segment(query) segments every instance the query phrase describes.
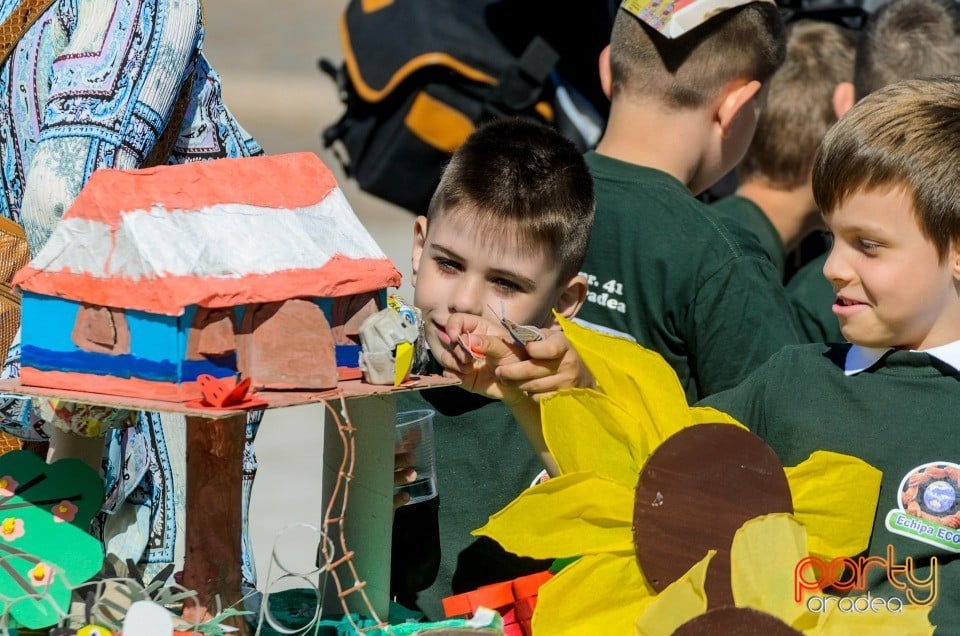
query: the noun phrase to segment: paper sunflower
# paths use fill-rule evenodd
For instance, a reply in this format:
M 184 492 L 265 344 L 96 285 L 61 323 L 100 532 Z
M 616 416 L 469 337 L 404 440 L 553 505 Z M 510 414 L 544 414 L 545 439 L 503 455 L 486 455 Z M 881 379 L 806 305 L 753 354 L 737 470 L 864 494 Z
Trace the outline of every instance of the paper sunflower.
M 679 636 L 710 633 L 732 633 L 731 626 L 742 626 L 747 622 L 771 636 L 782 634 L 799 634 L 815 636 L 861 634 L 888 634 L 892 636 L 924 636 L 934 633 L 928 618 L 930 607 L 907 605 L 899 612 L 843 612 L 834 603 L 826 613 L 814 614 L 805 611 L 804 605 L 793 601 L 793 570 L 796 563 L 808 554 L 806 531 L 792 516 L 783 514 L 772 514 L 749 521 L 735 534 L 731 551 L 731 562 L 733 593 L 736 605 L 708 611 L 708 599 L 704 587 L 705 572 L 714 553 L 709 554 L 686 573 L 645 605 L 635 624 L 635 636 Z
M 677 376 L 660 355 L 625 340 L 596 333 L 561 319 L 565 335 L 592 373 L 600 390 L 578 389 L 563 391 L 541 401 L 544 436 L 562 474 L 526 491 L 473 534 L 489 536 L 510 552 L 535 558 L 578 558 L 541 588 L 533 628 L 540 633 L 556 635 L 592 633 L 633 634 L 635 620 L 656 595 L 638 563 L 633 534 L 635 499 L 639 473 L 655 449 L 677 432 L 697 424 L 716 423 L 744 428 L 730 416 L 710 408 L 689 407 Z M 784 468 L 794 515 L 806 528 L 810 553 L 827 559 L 856 554 L 867 548 L 880 483 L 880 472 L 856 458 L 820 451 L 795 468 Z

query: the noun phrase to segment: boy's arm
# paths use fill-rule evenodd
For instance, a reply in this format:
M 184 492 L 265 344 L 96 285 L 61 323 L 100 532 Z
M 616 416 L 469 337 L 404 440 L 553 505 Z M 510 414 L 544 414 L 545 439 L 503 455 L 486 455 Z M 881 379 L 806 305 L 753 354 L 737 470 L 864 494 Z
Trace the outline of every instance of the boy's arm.
M 515 344 L 503 328 L 476 316 L 463 314 L 451 316 L 447 325 L 448 333 L 454 341 L 460 341 L 462 346 L 451 351 L 443 351 L 436 357 L 450 375 L 461 379 L 464 389 L 503 401 L 517 421 L 550 474 L 558 474 L 557 467 L 547 448 L 542 434 L 539 401 L 542 397 L 562 388 L 592 386 L 594 381 L 559 328 L 545 330 L 545 339 L 528 343 L 525 347 Z
M 740 257 L 732 261 L 703 284 L 693 302 L 690 314 L 691 326 L 690 355 L 700 396 L 707 396 L 735 386 L 783 347 L 800 343 L 795 315 L 782 285 L 777 278 L 775 268 L 768 262 L 749 257 Z
M 776 399 L 776 389 L 771 384 L 771 377 L 781 377 L 783 371 L 782 356 L 775 355 L 772 359 L 763 364 L 735 387 L 707 396 L 698 402 L 695 406 L 707 406 L 723 412 L 735 418 L 752 432 L 765 439 L 767 432 L 766 412 L 768 398 Z
M 445 370 L 445 374 L 459 379 L 466 390 L 500 400 L 506 405 L 551 477 L 559 474 L 556 464 L 548 450 L 542 433 L 539 404 L 530 396 L 517 387 L 503 382 L 497 377 L 496 370 L 502 364 L 510 364 L 522 361 L 526 354 L 521 346 L 514 344 L 508 333 L 501 327 L 474 315 L 455 314 L 447 321 L 447 331 L 453 342 L 460 342 L 461 346 L 433 354 Z

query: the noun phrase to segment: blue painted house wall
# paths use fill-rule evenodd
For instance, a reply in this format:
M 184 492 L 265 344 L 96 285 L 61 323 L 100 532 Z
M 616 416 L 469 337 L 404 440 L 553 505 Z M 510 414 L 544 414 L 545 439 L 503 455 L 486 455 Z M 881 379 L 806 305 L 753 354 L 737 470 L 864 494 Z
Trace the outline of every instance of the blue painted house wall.
M 118 355 L 86 351 L 74 344 L 72 334 L 82 302 L 26 292 L 22 294 L 22 337 L 21 364 L 42 371 L 74 372 L 175 383 L 194 380 L 202 373 L 219 378 L 235 376 L 237 372 L 237 359 L 235 351 L 221 357 L 195 361 L 186 359 L 187 337 L 198 306 L 188 306 L 182 316 L 167 316 L 135 310 L 124 310 L 130 336 L 130 353 Z M 359 345 L 336 345 L 336 365 L 354 368 L 358 366 Z M 314 300 L 331 322 L 332 299 L 318 298 Z M 236 325 L 241 325 L 245 307 L 237 307 L 233 309 Z M 380 293 L 379 306 L 385 306 L 386 290 Z
M 85 351 L 72 342 L 72 334 L 80 307 L 80 302 L 24 292 L 22 303 L 22 341 L 21 364 L 45 371 L 73 372 L 174 383 L 195 380 L 199 374 L 208 374 L 218 378 L 236 375 L 236 357 L 234 353 L 217 360 L 185 361 L 187 331 L 196 311 L 192 306 L 180 317 L 160 315 L 134 310 L 124 310 L 130 336 L 130 353 L 118 355 Z

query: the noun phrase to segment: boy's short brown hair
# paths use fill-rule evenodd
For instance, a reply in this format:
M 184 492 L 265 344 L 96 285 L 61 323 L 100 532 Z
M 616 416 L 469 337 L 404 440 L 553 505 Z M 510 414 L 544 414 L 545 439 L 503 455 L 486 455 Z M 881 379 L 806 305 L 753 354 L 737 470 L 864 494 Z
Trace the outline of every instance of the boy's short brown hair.
M 960 73 L 960 7 L 955 0 L 892 0 L 877 10 L 867 23 L 862 34 L 857 53 L 854 81 L 856 99 L 860 99 L 882 87 L 900 80 Z
M 551 128 L 528 120 L 505 118 L 486 124 L 473 133 L 455 153 L 445 168 L 428 210 L 428 223 L 432 223 L 454 207 L 474 216 L 473 229 L 498 242 L 511 243 L 532 253 L 542 253 L 556 262 L 560 271 L 559 282 L 564 282 L 577 275 L 584 259 L 592 226 L 595 204 L 592 178 L 582 154 L 573 143 Z
M 656 97 L 673 108 L 694 108 L 702 106 L 715 97 L 723 86 L 736 79 L 766 81 L 783 62 L 785 49 L 783 22 L 776 5 L 768 2 L 752 2 L 742 6 L 726 10 L 699 26 L 675 39 L 665 37 L 628 12 L 618 9 L 611 36 L 610 61 L 614 100 L 620 97 Z
M 829 214 L 858 191 L 903 187 L 912 195 L 914 211 L 922 232 L 934 243 L 941 258 L 945 257 L 952 241 L 960 239 L 960 77 L 942 77 L 923 80 L 909 80 L 892 84 L 870 94 L 854 106 L 826 135 L 816 158 L 813 177 L 814 196 L 823 214 Z
M 817 149 L 827 130 L 837 119 L 833 105 L 833 95 L 838 84 L 852 81 L 856 38 L 853 32 L 837 25 L 821 21 L 802 20 L 790 25 L 787 30 L 787 51 L 784 63 L 770 80 L 766 106 L 760 115 L 753 140 L 737 169 L 737 175 L 742 182 L 756 177 L 774 187 L 784 189 L 796 188 L 808 183 Z

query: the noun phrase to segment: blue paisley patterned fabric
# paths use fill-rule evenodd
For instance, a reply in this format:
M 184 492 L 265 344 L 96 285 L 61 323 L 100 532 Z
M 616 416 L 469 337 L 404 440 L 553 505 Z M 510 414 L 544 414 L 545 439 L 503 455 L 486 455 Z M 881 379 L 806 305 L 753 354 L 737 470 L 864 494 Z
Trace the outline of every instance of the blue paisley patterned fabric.
M 32 252 L 36 253 L 92 173 L 100 167 L 137 168 L 143 163 L 168 123 L 182 86 L 190 87 L 190 99 L 169 163 L 263 154 L 259 145 L 240 127 L 222 101 L 219 78 L 200 53 L 203 36 L 200 0 L 58 0 L 27 32 L 0 70 L 0 213 L 24 225 Z M 110 432 L 104 460 L 107 502 L 94 527 L 117 560 L 132 558 L 146 565 L 147 576 L 173 561 L 177 531 L 175 508 L 182 507 L 182 484 L 176 484 L 159 414 L 142 412 L 135 428 Z M 48 424 L 40 420 L 28 401 L 7 397 L 0 401 L 0 428 L 24 439 L 45 439 Z M 248 418 L 247 447 L 244 456 L 244 527 L 256 463 L 252 447 L 261 414 L 255 413 Z M 19 369 L 19 342 L 15 342 L 4 364 L 3 377 L 17 377 Z M 248 583 L 256 582 L 249 540 L 245 532 L 243 575 Z M 21 0 L 0 0 L 0 21 L 10 15 Z

